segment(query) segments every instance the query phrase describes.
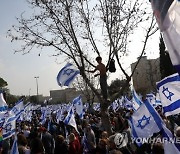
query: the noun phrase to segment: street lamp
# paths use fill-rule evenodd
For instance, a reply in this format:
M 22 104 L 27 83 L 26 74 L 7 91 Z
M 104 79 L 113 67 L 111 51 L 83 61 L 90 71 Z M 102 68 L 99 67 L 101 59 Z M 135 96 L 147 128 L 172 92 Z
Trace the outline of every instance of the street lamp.
M 29 98 L 30 96 L 31 88 L 29 88 Z
M 37 91 L 37 101 L 39 101 L 38 96 L 38 80 L 39 76 L 35 76 L 34 78 L 36 79 Z

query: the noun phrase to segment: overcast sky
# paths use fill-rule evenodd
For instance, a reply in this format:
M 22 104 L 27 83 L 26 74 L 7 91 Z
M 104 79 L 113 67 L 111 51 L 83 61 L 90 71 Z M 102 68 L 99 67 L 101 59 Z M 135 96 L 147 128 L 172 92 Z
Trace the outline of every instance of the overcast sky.
M 15 17 L 19 17 L 22 12 L 31 13 L 29 9 L 25 0 L 2 0 L 0 7 L 0 47 L 0 75 L 4 80 L 8 82 L 8 88 L 10 89 L 10 93 L 16 95 L 34 95 L 37 93 L 36 88 L 36 83 L 35 76 L 39 76 L 38 82 L 39 88 L 39 94 L 42 94 L 49 97 L 49 90 L 60 89 L 62 88 L 57 85 L 56 78 L 58 72 L 63 67 L 55 62 L 55 57 L 51 57 L 50 52 L 42 53 L 41 56 L 38 56 L 39 52 L 34 50 L 29 54 L 23 55 L 19 53 L 14 54 L 14 49 L 16 49 L 21 45 L 16 42 L 11 44 L 10 38 L 6 38 L 6 34 L 13 24 L 17 24 Z M 149 58 L 158 58 L 158 40 L 159 34 L 156 34 L 149 45 L 146 52 Z M 142 45 L 138 46 L 141 41 L 135 38 L 134 43 L 133 51 L 128 60 L 124 61 L 126 64 L 126 68 L 130 68 L 130 63 L 135 62 L 137 57 L 139 56 Z M 120 75 L 116 73 L 110 75 L 110 80 L 118 77 Z M 156 42 L 152 41 L 156 39 Z

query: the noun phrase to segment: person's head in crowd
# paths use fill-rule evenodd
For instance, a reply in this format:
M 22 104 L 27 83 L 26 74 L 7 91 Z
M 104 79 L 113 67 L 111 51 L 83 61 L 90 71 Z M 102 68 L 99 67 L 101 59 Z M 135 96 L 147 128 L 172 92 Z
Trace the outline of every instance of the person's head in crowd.
M 107 143 L 108 143 L 106 139 L 100 139 L 96 148 L 96 154 L 106 154 L 108 149 L 107 148 Z
M 44 133 L 48 130 L 44 127 L 39 127 L 38 131 L 41 133 Z
M 103 131 L 101 134 L 101 138 L 104 139 L 108 139 L 108 132 L 107 131 Z
M 179 138 L 180 138 L 180 126 L 178 126 L 175 131 L 175 136 Z
M 69 136 L 69 142 L 73 142 L 74 141 L 76 137 L 75 137 L 74 133 L 71 133 Z
M 19 145 L 25 146 L 29 143 L 28 142 L 26 138 L 23 134 L 18 134 L 17 137 L 18 141 L 17 139 Z
M 91 118 L 89 121 L 89 125 L 90 123 L 92 125 L 94 122 L 95 121 Z
M 100 139 L 98 144 L 99 148 L 103 149 L 107 149 L 106 148 L 108 144 L 107 140 L 105 139 Z
M 164 148 L 162 143 L 154 143 L 152 146 L 152 154 L 164 154 Z
M 64 142 L 65 139 L 62 135 L 58 135 L 56 138 L 56 142 L 60 144 Z

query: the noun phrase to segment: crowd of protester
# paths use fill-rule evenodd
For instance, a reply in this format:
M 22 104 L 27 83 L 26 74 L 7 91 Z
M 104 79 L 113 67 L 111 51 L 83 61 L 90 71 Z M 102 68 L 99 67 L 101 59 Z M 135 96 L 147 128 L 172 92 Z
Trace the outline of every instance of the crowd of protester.
M 101 119 L 101 115 L 100 111 L 89 111 L 85 112 L 83 120 L 76 116 L 76 121 L 78 130 L 71 126 L 63 124 L 63 121 L 57 121 L 55 113 L 53 113 L 48 117 L 46 117 L 46 121 L 42 125 L 40 119 L 41 115 L 41 111 L 33 111 L 32 121 L 25 121 L 17 122 L 16 126 L 17 128 L 17 139 L 19 154 L 164 154 L 164 148 L 162 143 L 145 143 L 139 147 L 136 143 L 132 142 L 131 135 L 132 137 L 130 126 L 128 122 L 128 118 L 133 114 L 133 110 L 129 110 L 122 108 L 115 112 L 110 108 L 109 110 L 110 126 L 112 131 L 110 135 L 103 127 Z M 162 113 L 160 105 L 156 109 L 166 124 L 167 127 L 173 132 L 176 137 L 180 137 L 179 116 L 171 116 L 167 119 Z M 14 136 L 3 141 L 1 154 L 8 154 L 12 146 Z M 121 135 L 126 134 L 127 139 L 125 143 L 118 145 L 115 141 L 116 135 Z M 153 135 L 156 136 L 160 135 L 161 132 Z

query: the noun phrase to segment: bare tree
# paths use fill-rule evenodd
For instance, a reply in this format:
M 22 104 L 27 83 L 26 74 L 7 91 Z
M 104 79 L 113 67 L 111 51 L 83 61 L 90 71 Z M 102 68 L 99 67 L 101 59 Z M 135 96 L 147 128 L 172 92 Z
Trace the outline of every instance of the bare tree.
M 55 49 L 54 56 L 62 56 L 64 61 L 70 61 L 79 68 L 84 81 L 98 98 L 101 105 L 102 118 L 105 129 L 110 132 L 110 123 L 107 117 L 108 117 L 107 110 L 108 104 L 101 96 L 90 80 L 85 69 L 88 66 L 95 67 L 94 63 L 91 59 L 95 56 L 99 56 L 103 54 L 103 58 L 107 60 L 107 68 L 110 60 L 115 57 L 118 63 L 120 69 L 124 74 L 128 84 L 131 79 L 131 75 L 129 76 L 125 70 L 124 70 L 120 60 L 128 51 L 127 45 L 132 34 L 139 24 L 148 20 L 150 16 L 146 8 L 149 5 L 144 4 L 144 1 L 140 2 L 140 0 L 118 0 L 114 1 L 110 0 L 59 0 L 27 0 L 34 11 L 31 17 L 25 18 L 22 13 L 21 18 L 16 18 L 19 22 L 19 26 L 13 26 L 13 30 L 9 30 L 9 36 L 14 40 L 22 41 L 21 49 L 14 52 L 21 52 L 24 54 L 28 53 L 34 48 L 40 48 L 51 47 Z

